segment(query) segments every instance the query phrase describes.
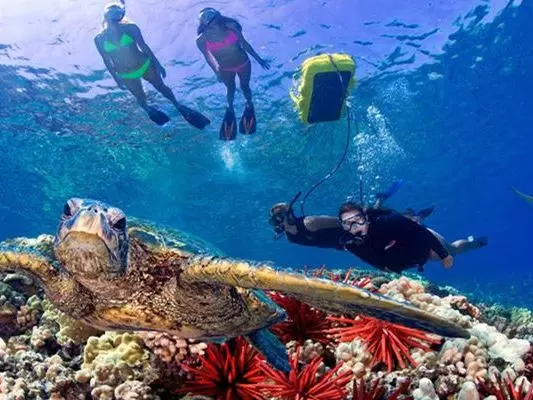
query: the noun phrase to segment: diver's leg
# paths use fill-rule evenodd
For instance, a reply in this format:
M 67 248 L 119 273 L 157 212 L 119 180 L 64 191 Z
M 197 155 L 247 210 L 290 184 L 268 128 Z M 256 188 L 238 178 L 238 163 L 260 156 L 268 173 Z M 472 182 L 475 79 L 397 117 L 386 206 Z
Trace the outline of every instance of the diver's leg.
M 455 250 L 455 248 L 449 243 L 445 240 L 445 238 L 435 231 L 431 229 L 426 227 L 439 241 L 448 252 L 450 255 L 454 256 L 456 255 Z M 441 260 L 439 256 L 432 250 L 430 252 L 430 260 L 434 260 L 439 261 Z
M 451 243 L 451 246 L 454 250 L 454 254 L 460 254 L 474 250 L 478 249 L 487 245 L 488 241 L 486 237 L 481 237 L 474 239 L 476 238 L 463 239 L 457 240 Z
M 238 74 L 240 82 L 240 86 L 246 101 L 246 107 L 253 107 L 252 96 L 252 92 L 250 87 L 251 71 L 251 62 L 248 62 Z
M 449 244 L 440 234 L 429 228 L 427 228 L 443 245 L 449 253 L 450 255 L 455 256 L 459 254 L 465 253 L 473 250 L 478 249 L 487 245 L 488 241 L 486 237 L 480 237 L 476 239 L 473 238 L 457 240 Z M 430 258 L 432 260 L 440 260 L 437 254 L 433 251 L 431 251 Z
M 235 93 L 236 89 L 235 80 L 236 73 L 232 71 L 226 71 L 220 70 L 219 74 L 222 81 L 225 84 L 227 92 L 227 97 L 228 109 L 233 110 L 234 108 L 234 101 Z
M 160 74 L 156 69 L 153 63 L 146 72 L 143 77 L 146 80 L 151 83 L 156 90 L 173 103 L 173 104 L 179 111 L 181 104 L 177 100 L 172 91 L 164 82 Z
M 123 82 L 136 99 L 140 106 L 147 112 L 149 111 L 149 106 L 147 103 L 147 99 L 140 79 L 124 79 Z

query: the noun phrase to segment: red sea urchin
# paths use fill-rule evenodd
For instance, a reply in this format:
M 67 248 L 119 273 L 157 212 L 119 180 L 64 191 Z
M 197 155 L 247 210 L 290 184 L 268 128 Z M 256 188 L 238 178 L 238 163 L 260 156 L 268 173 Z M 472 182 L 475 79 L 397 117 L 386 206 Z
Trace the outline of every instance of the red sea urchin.
M 353 385 L 352 400 L 380 400 L 384 398 L 385 391 L 386 391 L 385 387 L 380 384 L 380 379 L 375 379 L 371 386 L 370 391 L 365 391 L 365 382 L 362 377 L 357 385 L 357 380 L 354 380 Z M 407 379 L 400 384 L 397 389 L 388 396 L 386 400 L 397 400 L 400 395 L 405 394 L 410 384 L 410 380 Z
M 294 340 L 303 345 L 308 339 L 326 346 L 332 342 L 332 340 L 328 332 L 333 326 L 331 321 L 327 320 L 327 314 L 308 305 L 292 297 L 275 292 L 270 292 L 269 295 L 278 305 L 287 311 L 288 319 L 271 327 L 271 330 L 279 337 L 282 342 L 287 343 Z
M 442 339 L 418 330 L 364 316 L 360 316 L 356 319 L 339 317 L 329 317 L 330 320 L 341 324 L 341 326 L 331 329 L 329 333 L 334 334 L 341 342 L 349 342 L 359 337 L 366 345 L 367 351 L 373 355 L 372 362 L 372 366 L 382 362 L 387 366 L 388 373 L 394 369 L 394 358 L 403 370 L 407 365 L 405 361 L 416 367 L 416 363 L 409 353 L 409 348 L 419 348 L 425 351 L 430 351 L 430 344 L 440 344 Z
M 209 344 L 204 356 L 200 356 L 200 366 L 194 366 L 185 365 L 181 367 L 193 376 L 186 382 L 184 386 L 177 390 L 176 394 L 192 393 L 212 397 L 218 400 L 262 400 L 266 398 L 260 392 L 258 384 L 264 382 L 265 377 L 260 367 L 263 362 L 256 351 L 242 338 L 238 337 L 221 345 Z
M 347 370 L 335 376 L 342 364 L 339 364 L 321 376 L 318 376 L 318 370 L 321 365 L 321 357 L 314 358 L 310 363 L 299 369 L 298 364 L 298 357 L 291 358 L 291 371 L 287 374 L 278 371 L 273 369 L 267 364 L 262 364 L 260 367 L 270 381 L 259 386 L 266 392 L 272 396 L 284 400 L 343 400 L 346 398 L 347 390 L 346 386 L 352 378 L 353 374 L 351 370 Z

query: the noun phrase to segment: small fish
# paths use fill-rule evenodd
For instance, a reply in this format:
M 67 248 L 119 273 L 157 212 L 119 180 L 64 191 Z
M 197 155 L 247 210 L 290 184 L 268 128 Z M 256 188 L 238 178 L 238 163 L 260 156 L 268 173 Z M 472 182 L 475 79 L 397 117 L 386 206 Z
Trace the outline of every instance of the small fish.
M 527 195 L 521 192 L 515 188 L 512 188 L 515 192 L 517 194 L 522 198 L 529 203 L 533 204 L 533 196 Z

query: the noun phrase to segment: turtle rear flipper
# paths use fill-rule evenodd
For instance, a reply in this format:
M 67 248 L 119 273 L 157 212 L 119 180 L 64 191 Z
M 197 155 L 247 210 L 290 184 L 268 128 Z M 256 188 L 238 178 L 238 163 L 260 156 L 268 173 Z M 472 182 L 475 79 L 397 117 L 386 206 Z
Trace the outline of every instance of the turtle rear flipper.
M 186 281 L 199 281 L 223 284 L 240 287 L 279 291 L 297 298 L 302 301 L 329 313 L 338 314 L 363 314 L 409 327 L 422 330 L 443 336 L 469 338 L 470 334 L 467 330 L 447 320 L 427 312 L 407 303 L 399 302 L 387 297 L 356 287 L 324 279 L 313 278 L 300 274 L 286 271 L 276 270 L 268 266 L 260 265 L 255 266 L 245 262 L 222 259 L 200 257 L 190 261 L 189 265 L 179 277 Z

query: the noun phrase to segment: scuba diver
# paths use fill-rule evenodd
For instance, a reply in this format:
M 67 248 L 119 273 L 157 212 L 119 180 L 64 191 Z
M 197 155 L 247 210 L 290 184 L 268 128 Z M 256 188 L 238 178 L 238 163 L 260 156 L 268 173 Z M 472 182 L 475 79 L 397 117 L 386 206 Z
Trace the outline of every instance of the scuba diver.
M 172 102 L 178 111 L 190 124 L 199 129 L 204 129 L 211 121 L 200 113 L 189 108 L 177 101 L 171 89 L 162 82 L 167 73 L 150 48 L 145 42 L 137 25 L 125 19 L 125 5 L 122 1 L 108 4 L 104 10 L 104 18 L 102 30 L 94 37 L 95 44 L 108 70 L 120 88 L 129 90 L 135 97 L 139 104 L 147 113 L 151 120 L 160 125 L 167 123 L 170 119 L 165 113 L 152 106 L 148 105 L 145 92 L 142 85 L 141 77 L 151 83 L 155 89 Z
M 446 268 L 452 268 L 455 255 L 487 246 L 487 237 L 463 239 L 448 244 L 442 236 L 405 216 L 395 213 L 376 216 L 366 210 L 360 205 L 353 202 L 348 202 L 341 205 L 339 212 L 339 219 L 342 226 L 348 235 L 342 238 L 344 248 L 368 264 L 382 270 L 400 273 L 406 269 L 416 266 L 421 273 L 425 263 L 429 260 L 441 260 L 442 265 Z
M 294 214 L 293 205 L 300 195 L 298 194 L 290 203 L 280 202 L 271 207 L 269 218 L 269 223 L 274 229 L 277 239 L 281 238 L 284 234 L 291 243 L 307 246 L 344 250 L 342 239 L 346 234 L 339 219 L 333 216 L 322 215 L 304 216 L 298 217 Z M 366 211 L 376 216 L 389 214 L 395 212 L 391 209 L 383 208 L 385 201 L 393 195 L 401 186 L 403 182 L 399 181 L 393 183 L 389 189 L 385 192 L 376 194 L 376 200 L 372 208 Z M 430 214 L 433 208 L 420 211 L 417 213 L 411 209 L 413 219 L 422 220 Z
M 253 134 L 256 130 L 256 121 L 251 89 L 249 85 L 251 74 L 251 63 L 247 53 L 253 56 L 262 68 L 269 69 L 269 63 L 261 58 L 243 36 L 242 27 L 239 22 L 234 19 L 224 16 L 214 8 L 208 7 L 200 11 L 199 17 L 198 36 L 196 41 L 199 49 L 219 80 L 225 84 L 227 91 L 227 108 L 220 131 L 220 140 L 234 140 L 236 136 L 236 121 L 234 109 L 235 83 L 235 75 L 239 76 L 242 91 L 246 101 L 245 109 L 240 122 L 239 131 L 244 134 Z

